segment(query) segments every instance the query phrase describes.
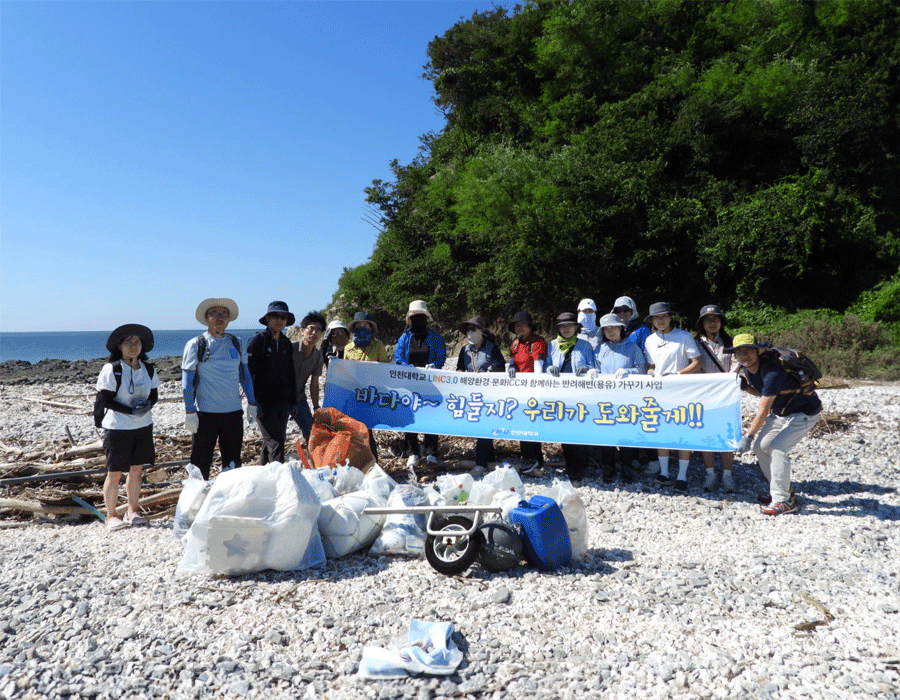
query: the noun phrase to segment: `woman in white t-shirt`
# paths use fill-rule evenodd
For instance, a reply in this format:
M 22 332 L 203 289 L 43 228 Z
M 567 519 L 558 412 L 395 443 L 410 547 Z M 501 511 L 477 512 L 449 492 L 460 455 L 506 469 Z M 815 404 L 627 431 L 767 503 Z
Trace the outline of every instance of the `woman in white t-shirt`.
M 657 376 L 695 373 L 701 370 L 701 360 L 694 339 L 687 331 L 674 327 L 672 309 L 668 303 L 660 302 L 651 305 L 649 313 L 645 320 L 651 327 L 652 333 L 646 338 L 644 349 L 648 373 Z M 690 456 L 690 450 L 679 450 L 679 466 L 678 475 L 673 485 L 675 490 L 682 493 L 687 493 L 687 473 Z M 666 485 L 670 483 L 669 470 L 669 450 L 658 449 L 660 473 L 655 479 L 657 484 Z
M 158 401 L 159 377 L 147 360 L 147 352 L 153 348 L 154 337 L 150 328 L 137 324 L 126 324 L 114 330 L 105 343 L 110 355 L 99 376 L 96 385 L 103 411 L 102 426 L 104 430 L 103 444 L 107 460 L 107 475 L 104 485 L 104 499 L 107 512 L 107 526 L 109 530 L 117 530 L 127 526 L 147 525 L 149 521 L 138 513 L 143 464 L 152 465 L 155 461 L 151 407 Z M 123 519 L 117 517 L 116 508 L 120 480 L 123 472 L 127 473 L 126 486 L 128 509 Z

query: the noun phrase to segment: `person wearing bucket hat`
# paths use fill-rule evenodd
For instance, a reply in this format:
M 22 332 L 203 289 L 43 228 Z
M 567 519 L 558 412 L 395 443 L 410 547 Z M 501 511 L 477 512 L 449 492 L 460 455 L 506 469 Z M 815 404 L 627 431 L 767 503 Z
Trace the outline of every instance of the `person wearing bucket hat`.
M 578 305 L 577 321 L 581 324 L 581 329 L 579 333 L 579 337 L 588 341 L 595 353 L 597 348 L 602 340 L 602 334 L 597 322 L 597 307 L 595 302 L 591 299 L 586 298 L 581 300 Z
M 510 346 L 510 357 L 507 371 L 510 378 L 515 378 L 518 372 L 541 373 L 547 359 L 548 347 L 546 340 L 536 333 L 537 328 L 530 313 L 523 311 L 518 311 L 507 328 L 516 335 Z M 543 476 L 544 460 L 541 443 L 530 441 L 520 441 L 519 445 L 523 463 L 520 470 L 522 474 L 537 477 Z
M 581 377 L 594 367 L 594 354 L 589 342 L 576 336 L 581 327 L 574 313 L 564 312 L 557 316 L 555 326 L 558 335 L 550 342 L 549 357 L 546 371 L 557 378 L 564 373 L 571 373 Z M 562 444 L 566 472 L 572 482 L 577 483 L 583 478 L 587 467 L 589 455 L 589 447 L 585 445 Z
M 305 442 L 309 440 L 313 424 L 313 412 L 320 408 L 320 380 L 325 364 L 323 355 L 318 346 L 319 340 L 323 334 L 327 324 L 324 316 L 319 313 L 311 311 L 305 315 L 300 324 L 300 339 L 292 343 L 296 383 L 295 403 L 292 409 L 292 417 L 300 428 Z M 309 387 L 309 401 L 306 392 L 307 383 Z M 310 399 L 312 403 L 312 411 L 309 404 Z
M 504 369 L 505 359 L 497 346 L 484 318 L 476 315 L 458 326 L 459 332 L 465 335 L 468 341 L 460 350 L 456 367 L 457 372 L 499 372 Z M 496 457 L 493 440 L 486 438 L 477 438 L 475 445 L 475 469 L 472 475 L 478 478 L 482 477 L 490 464 L 496 462 Z
M 95 420 L 100 419 L 100 425 L 104 430 L 103 445 L 107 463 L 107 473 L 103 488 L 104 500 L 107 512 L 106 526 L 111 531 L 128 526 L 148 525 L 148 520 L 138 513 L 143 465 L 154 465 L 155 455 L 151 407 L 158 401 L 159 377 L 146 355 L 154 347 L 154 337 L 151 329 L 139 324 L 126 324 L 113 330 L 105 345 L 110 354 L 99 375 L 96 384 Z M 117 500 L 122 473 L 126 473 L 127 512 L 119 519 L 117 512 Z
M 352 340 L 345 349 L 345 358 L 349 360 L 380 362 L 390 362 L 391 358 L 382 342 L 376 336 L 378 332 L 378 327 L 373 316 L 369 312 L 361 311 L 356 313 L 353 320 L 348 325 L 348 331 L 352 336 Z
M 344 359 L 344 354 L 346 347 L 350 341 L 350 334 L 349 330 L 342 320 L 337 319 L 328 323 L 324 335 L 320 348 L 326 368 L 331 358 Z
M 791 461 L 789 453 L 818 423 L 822 405 L 815 391 L 804 391 L 792 377 L 783 369 L 778 361 L 762 350 L 768 347 L 769 343 L 758 343 L 752 334 L 746 333 L 735 336 L 731 347 L 725 349 L 725 353 L 734 353 L 739 364 L 744 390 L 760 398 L 754 418 L 736 450 L 739 455 L 752 450 L 757 457 L 761 470 L 769 483 L 769 494 L 760 494 L 761 512 L 767 515 L 777 515 L 796 512 L 798 508 L 791 484 Z
M 258 406 L 257 420 L 262 437 L 262 447 L 259 463 L 284 462 L 287 427 L 296 392 L 296 385 L 292 343 L 283 332 L 286 326 L 294 324 L 295 318 L 284 301 L 272 301 L 260 322 L 267 327 L 253 336 L 247 345 L 248 365 Z
M 215 448 L 218 443 L 223 469 L 240 467 L 243 433 L 242 388 L 247 399 L 246 419 L 252 424 L 257 418 L 257 407 L 245 349 L 240 339 L 226 332 L 228 325 L 238 317 L 238 305 L 229 298 L 209 298 L 200 302 L 195 313 L 196 319 L 207 327 L 206 331 L 186 344 L 182 359 L 182 385 L 185 408 L 185 426 L 192 435 L 191 463 L 199 468 L 205 479 L 209 479 Z
M 617 379 L 622 379 L 631 374 L 643 374 L 646 370 L 645 358 L 641 350 L 625 336 L 626 324 L 613 312 L 601 317 L 599 325 L 603 338 L 595 353 L 595 361 L 596 369 L 588 373 L 592 376 L 599 374 L 612 375 Z M 600 447 L 604 482 L 611 483 L 616 479 L 617 467 L 621 468 L 622 482 L 631 484 L 634 479 L 634 468 L 638 466 L 638 448 L 605 445 Z
M 687 331 L 675 327 L 673 323 L 673 310 L 667 302 L 659 302 L 651 305 L 649 313 L 645 321 L 651 325 L 653 332 L 645 340 L 645 355 L 648 367 L 648 373 L 659 376 L 697 373 L 701 368 L 699 351 L 693 338 Z M 674 485 L 675 492 L 686 493 L 688 489 L 687 474 L 690 457 L 690 450 L 679 450 L 679 469 Z M 660 474 L 655 477 L 656 484 L 664 486 L 670 484 L 669 469 L 669 460 L 670 450 L 659 449 L 658 454 Z
M 703 373 L 719 373 L 736 372 L 739 367 L 735 355 L 725 353 L 725 349 L 732 344 L 732 338 L 724 329 L 727 320 L 719 306 L 712 304 L 702 306 L 696 325 L 695 341 L 701 354 L 702 368 Z M 719 454 L 722 467 L 722 490 L 731 494 L 735 489 L 732 473 L 734 452 L 720 452 Z M 700 452 L 706 469 L 706 478 L 702 488 L 706 491 L 713 491 L 716 481 L 715 452 Z
M 639 347 L 643 353 L 646 338 L 650 335 L 651 331 L 649 327 L 642 322 L 635 303 L 631 297 L 625 296 L 620 296 L 615 301 L 611 313 L 615 313 L 626 326 L 625 332 L 628 339 Z
M 434 321 L 423 300 L 414 300 L 409 305 L 406 315 L 407 327 L 397 342 L 394 354 L 394 363 L 402 365 L 442 369 L 446 361 L 447 350 L 445 342 L 439 333 L 428 327 L 428 323 Z M 418 433 L 405 433 L 406 451 L 412 465 L 419 456 L 425 456 L 432 464 L 437 461 L 434 454 L 437 449 L 438 435 L 425 435 L 423 439 L 424 445 L 419 446 Z

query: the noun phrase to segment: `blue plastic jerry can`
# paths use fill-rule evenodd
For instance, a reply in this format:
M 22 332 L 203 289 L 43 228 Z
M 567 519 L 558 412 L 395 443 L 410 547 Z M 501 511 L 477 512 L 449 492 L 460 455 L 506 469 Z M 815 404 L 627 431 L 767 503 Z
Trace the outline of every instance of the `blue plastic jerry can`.
M 572 558 L 571 542 L 568 527 L 559 505 L 551 498 L 543 496 L 534 496 L 528 501 L 520 501 L 519 505 L 511 511 L 509 518 L 510 522 L 520 524 L 523 530 L 524 552 L 529 563 L 542 570 L 553 570 L 567 563 Z

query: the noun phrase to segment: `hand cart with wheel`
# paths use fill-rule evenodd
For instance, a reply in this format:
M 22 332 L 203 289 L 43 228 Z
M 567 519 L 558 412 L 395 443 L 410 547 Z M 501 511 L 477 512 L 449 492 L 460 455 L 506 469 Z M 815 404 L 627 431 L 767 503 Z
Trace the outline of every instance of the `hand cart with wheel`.
M 499 514 L 503 511 L 499 506 L 483 505 L 451 505 L 447 506 L 369 507 L 363 512 L 374 515 L 407 514 L 411 515 L 428 514 L 426 529 L 425 556 L 430 565 L 437 571 L 446 575 L 455 575 L 463 572 L 477 559 L 484 542 L 483 534 L 478 530 L 483 523 L 485 514 Z

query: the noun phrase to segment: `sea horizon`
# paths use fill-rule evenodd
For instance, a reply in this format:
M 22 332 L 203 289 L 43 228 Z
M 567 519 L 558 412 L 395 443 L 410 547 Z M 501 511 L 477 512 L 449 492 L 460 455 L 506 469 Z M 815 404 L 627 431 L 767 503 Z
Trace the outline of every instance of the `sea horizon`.
M 90 360 L 109 357 L 105 345 L 111 330 L 99 331 L 0 331 L 0 362 L 15 361 L 24 361 L 34 364 L 43 360 Z M 181 356 L 185 345 L 190 339 L 199 335 L 204 329 L 196 329 L 154 330 L 155 347 L 148 354 L 151 359 L 168 356 Z M 246 341 L 262 328 L 258 327 L 253 329 L 228 329 L 228 332 Z

